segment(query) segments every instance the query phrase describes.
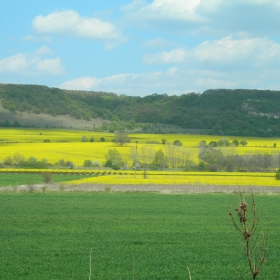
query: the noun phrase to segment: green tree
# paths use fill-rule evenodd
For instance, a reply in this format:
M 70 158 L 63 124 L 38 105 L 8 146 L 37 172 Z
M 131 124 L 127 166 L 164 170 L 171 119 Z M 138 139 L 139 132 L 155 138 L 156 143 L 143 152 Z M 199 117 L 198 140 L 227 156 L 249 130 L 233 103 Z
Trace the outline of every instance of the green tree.
M 155 154 L 154 160 L 153 161 L 153 165 L 155 165 L 161 168 L 167 167 L 166 166 L 166 160 L 163 150 L 160 148 Z
M 207 144 L 206 140 L 201 140 L 203 141 L 200 141 L 199 146 L 200 148 L 204 148 L 208 145 Z
M 246 140 L 241 140 L 240 143 L 242 146 L 246 146 L 248 144 Z
M 212 147 L 209 147 L 202 149 L 199 154 L 199 159 L 206 163 L 208 166 L 213 165 L 220 165 L 220 164 L 223 159 L 223 155 L 221 150 L 213 149 Z
M 123 162 L 122 157 L 118 150 L 114 149 L 110 149 L 105 157 L 106 158 L 105 167 L 110 167 L 114 169 L 120 169 L 124 164 L 124 160 Z
M 218 146 L 218 142 L 216 141 L 212 141 L 214 140 L 210 141 L 209 146 L 210 147 L 217 147 Z
M 237 146 L 239 146 L 239 141 L 235 139 L 232 141 L 232 145 Z
M 222 138 L 218 140 L 218 146 L 229 146 L 230 142 L 229 143 L 229 139 L 225 138 Z
M 173 143 L 173 145 L 178 146 L 182 146 L 182 142 L 179 140 L 175 140 Z
M 276 180 L 280 180 L 280 170 L 279 168 L 275 176 Z
M 10 166 L 13 164 L 13 160 L 11 156 L 9 156 L 4 159 L 4 164 Z
M 13 159 L 14 163 L 17 165 L 25 160 L 25 157 L 23 156 L 18 152 L 16 152 L 15 154 L 14 152 Z
M 91 160 L 85 160 L 83 164 L 83 167 L 91 167 Z

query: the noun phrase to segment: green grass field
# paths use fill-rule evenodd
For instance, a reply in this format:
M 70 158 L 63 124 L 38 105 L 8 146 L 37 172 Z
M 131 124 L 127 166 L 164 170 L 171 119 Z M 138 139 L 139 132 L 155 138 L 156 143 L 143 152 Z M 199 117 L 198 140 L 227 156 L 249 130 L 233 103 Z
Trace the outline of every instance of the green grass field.
M 88 279 L 89 269 L 89 255 L 92 247 L 92 279 L 124 280 L 129 279 L 188 279 L 187 267 L 191 269 L 192 279 L 237 279 L 248 272 L 247 262 L 242 252 L 240 238 L 232 225 L 228 213 L 235 209 L 239 200 L 237 195 L 208 194 L 192 195 L 168 195 L 144 193 L 9 193 L 0 193 L 1 216 L 0 221 L 0 279 Z M 260 230 L 266 230 L 268 234 L 268 258 L 258 279 L 280 279 L 279 261 L 280 253 L 280 224 L 278 220 L 280 209 L 279 196 L 256 195 L 256 201 L 261 214 Z M 252 279 L 248 276 L 241 279 Z
M 0 174 L 0 187 L 5 186 L 12 186 L 25 185 L 38 184 L 42 183 L 43 177 L 42 179 L 42 174 Z M 80 180 L 84 178 L 88 178 L 90 176 L 80 175 L 52 175 L 52 178 L 55 183 L 61 182 L 68 183 L 69 181 L 76 180 Z

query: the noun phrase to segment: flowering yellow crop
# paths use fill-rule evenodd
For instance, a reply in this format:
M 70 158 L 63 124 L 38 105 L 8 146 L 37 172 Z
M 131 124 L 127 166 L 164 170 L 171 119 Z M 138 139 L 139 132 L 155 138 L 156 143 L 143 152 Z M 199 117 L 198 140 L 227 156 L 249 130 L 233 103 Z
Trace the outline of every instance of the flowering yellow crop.
M 216 173 L 216 175 L 212 174 L 207 174 L 201 173 L 197 174 L 191 173 L 184 173 L 180 175 L 171 175 L 163 174 L 165 175 L 148 174 L 148 178 L 144 178 L 143 174 L 137 173 L 136 178 L 131 171 L 129 174 L 124 174 L 122 171 L 122 174 L 118 174 L 106 176 L 92 177 L 79 180 L 71 181 L 71 184 L 107 184 L 119 185 L 120 184 L 148 184 L 171 185 L 185 184 L 206 185 L 218 185 L 251 186 L 280 186 L 280 182 L 274 179 L 274 174 L 268 173 L 260 174 L 262 173 L 250 173 L 246 175 L 242 174 L 241 176 L 235 175 L 225 174 L 225 172 L 221 174 Z
M 124 146 L 119 146 L 113 143 L 114 134 L 85 131 L 52 129 L 40 129 L 0 129 L 0 162 L 4 160 L 7 156 L 12 156 L 17 152 L 23 155 L 26 159 L 30 157 L 34 157 L 38 160 L 45 158 L 52 164 L 62 159 L 66 161 L 71 161 L 77 166 L 81 166 L 85 160 L 99 161 L 100 163 L 105 162 L 105 156 L 109 149 L 117 149 L 121 154 L 125 162 L 130 166 L 132 165 L 132 150 L 136 148 L 136 141 L 138 141 L 138 160 L 141 162 L 152 162 L 155 152 L 161 148 L 166 155 L 168 152 L 167 145 L 162 145 L 162 139 L 166 139 L 167 143 L 171 144 L 176 140 L 180 140 L 183 145 L 187 159 L 198 163 L 199 143 L 204 139 L 208 144 L 211 140 L 216 141 L 224 137 L 211 135 L 148 134 L 133 134 L 129 135 L 132 142 Z M 248 146 L 231 147 L 217 148 L 222 150 L 224 154 L 271 154 L 276 154 L 280 153 L 280 140 L 276 139 L 244 137 L 230 137 L 224 136 L 231 141 L 235 139 L 241 140 L 244 139 L 248 142 Z M 96 142 L 81 142 L 81 136 L 87 137 L 88 141 L 92 136 Z M 102 136 L 106 142 L 98 142 Z M 50 143 L 44 143 L 46 139 L 50 140 Z M 149 144 L 152 142 L 158 144 Z M 275 142 L 275 149 L 273 146 Z

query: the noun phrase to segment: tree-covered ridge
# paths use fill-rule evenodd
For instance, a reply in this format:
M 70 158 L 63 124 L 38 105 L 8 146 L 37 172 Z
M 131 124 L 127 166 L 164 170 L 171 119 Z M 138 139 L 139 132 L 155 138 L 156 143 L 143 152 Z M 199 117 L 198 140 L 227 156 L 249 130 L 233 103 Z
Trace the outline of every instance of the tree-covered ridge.
M 29 85 L 6 85 L 0 84 L 0 95 L 2 99 L 2 103 L 3 107 L 10 110 L 11 112 L 20 111 L 24 112 L 25 111 L 31 112 L 36 114 L 45 113 L 51 115 L 69 115 L 78 119 L 89 119 L 94 118 L 99 116 L 93 112 L 90 107 L 82 102 L 78 102 L 72 98 L 69 94 L 59 89 L 55 88 L 49 88 L 45 86 Z
M 242 89 L 230 90 L 222 89 L 212 90 L 208 90 L 201 94 L 191 93 L 178 96 L 173 96 L 154 94 L 143 97 L 136 97 L 103 92 L 68 91 L 55 88 L 49 88 L 45 86 L 29 85 L 20 85 L 0 84 L 0 97 L 4 108 L 8 109 L 12 112 L 19 111 L 29 111 L 37 114 L 42 113 L 46 113 L 52 115 L 69 115 L 73 117 L 87 120 L 98 117 L 109 120 L 120 121 L 118 120 L 141 123 L 157 123 L 175 125 L 188 129 L 206 129 L 214 134 L 260 136 L 271 137 L 280 135 L 280 91 L 260 90 L 246 90 Z

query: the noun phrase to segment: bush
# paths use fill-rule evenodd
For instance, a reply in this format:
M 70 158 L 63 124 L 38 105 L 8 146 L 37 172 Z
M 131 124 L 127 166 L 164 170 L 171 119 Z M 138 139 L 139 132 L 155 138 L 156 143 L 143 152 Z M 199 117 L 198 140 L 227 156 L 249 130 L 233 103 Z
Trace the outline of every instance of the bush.
M 83 167 L 91 167 L 92 165 L 92 164 L 91 160 L 85 160 L 83 164 Z
M 275 180 L 280 180 L 280 169 L 278 169 L 278 170 L 275 177 L 277 179 Z
M 215 172 L 219 171 L 219 166 L 216 164 L 210 164 L 208 168 L 211 172 Z
M 4 163 L 4 164 L 9 166 L 13 164 L 13 160 L 11 156 L 9 156 L 5 158 Z
M 178 146 L 182 146 L 182 142 L 179 140 L 175 140 L 173 143 L 173 145 Z
M 19 167 L 24 168 L 28 168 L 41 169 L 48 168 L 49 164 L 48 165 L 47 160 L 43 159 L 41 161 L 37 161 L 37 159 L 33 157 L 30 157 L 27 161 L 23 161 L 19 162 Z
M 92 167 L 102 167 L 101 163 L 97 161 L 93 161 L 91 164 Z
M 43 183 L 47 183 L 48 184 L 53 182 L 52 174 L 47 172 L 46 172 L 42 174 L 42 179 Z

